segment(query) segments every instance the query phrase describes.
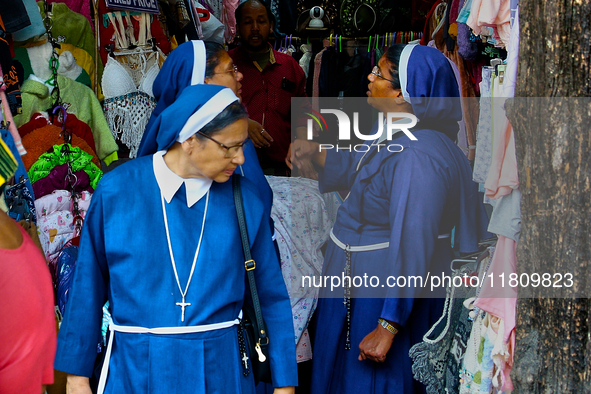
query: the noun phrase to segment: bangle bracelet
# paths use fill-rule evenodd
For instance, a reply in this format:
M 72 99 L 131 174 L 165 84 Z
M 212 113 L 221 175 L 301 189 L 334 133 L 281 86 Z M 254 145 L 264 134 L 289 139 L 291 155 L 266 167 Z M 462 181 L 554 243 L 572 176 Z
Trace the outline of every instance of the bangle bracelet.
M 378 321 L 379 324 L 384 328 L 394 335 L 395 335 L 398 333 L 398 329 L 397 329 L 391 324 L 386 320 L 382 318 L 379 318 Z

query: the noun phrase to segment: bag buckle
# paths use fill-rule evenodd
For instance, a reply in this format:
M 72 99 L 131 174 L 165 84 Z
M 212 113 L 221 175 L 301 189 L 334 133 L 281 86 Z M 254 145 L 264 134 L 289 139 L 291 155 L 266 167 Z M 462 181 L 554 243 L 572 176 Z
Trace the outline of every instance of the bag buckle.
M 255 269 L 256 268 L 256 264 L 254 260 L 252 259 L 245 262 L 245 267 L 246 271 L 250 271 Z

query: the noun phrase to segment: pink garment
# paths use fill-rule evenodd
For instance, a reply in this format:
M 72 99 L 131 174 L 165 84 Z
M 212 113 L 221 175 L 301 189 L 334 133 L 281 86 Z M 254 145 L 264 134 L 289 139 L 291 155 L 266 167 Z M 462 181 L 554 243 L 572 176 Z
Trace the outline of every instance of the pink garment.
M 22 245 L 15 249 L 0 249 L 0 290 L 1 294 L 0 313 L 4 318 L 0 327 L 0 385 L 0 392 L 5 394 L 40 393 L 42 384 L 52 384 L 54 379 L 53 362 L 57 346 L 54 307 L 54 298 L 51 277 L 45 261 L 38 248 L 24 229 L 19 226 L 23 239 Z
M 485 195 L 490 198 L 495 199 L 510 194 L 513 189 L 517 189 L 519 185 L 514 136 L 513 128 L 506 117 L 504 107 L 503 86 L 499 82 L 499 77 L 493 79 L 492 84 L 493 110 L 493 143 L 490 169 L 485 184 Z
M 315 63 L 313 81 L 313 101 L 312 106 L 313 104 L 313 109 L 318 110 L 319 85 L 319 78 L 323 53 L 326 49 L 326 46 L 316 55 L 314 61 Z
M 297 344 L 296 349 L 296 353 L 297 363 L 301 362 L 308 361 L 312 359 L 312 348 L 310 339 L 308 329 L 306 328 Z
M 475 306 L 503 320 L 503 343 L 507 345 L 505 349 L 501 352 L 497 353 L 498 356 L 494 363 L 501 367 L 501 377 L 503 384 L 502 389 L 507 390 L 513 389 L 510 373 L 512 367 L 515 345 L 516 308 L 517 296 L 517 289 L 509 286 L 510 273 L 516 273 L 516 247 L 517 243 L 512 239 L 499 235 L 496 247 L 491 264 L 487 272 L 487 276 L 478 297 L 474 302 Z M 504 275 L 504 288 L 501 282 L 502 275 Z M 493 279 L 491 284 L 490 277 L 491 273 Z
M 65 190 L 55 190 L 54 192 L 40 198 L 36 198 L 35 202 L 35 206 L 39 222 L 43 217 L 54 213 L 58 211 L 69 210 L 73 210 L 73 203 L 70 197 L 71 193 Z M 79 209 L 85 212 L 88 208 L 91 200 L 91 194 L 85 191 L 81 193 L 79 200 Z
M 223 6 L 224 12 L 220 19 L 226 27 L 224 35 L 227 43 L 232 41 L 236 34 L 236 25 L 235 12 L 240 2 L 239 0 L 223 0 Z
M 514 329 L 516 324 L 516 312 L 517 288 L 513 288 L 509 286 L 510 273 L 516 273 L 516 247 L 517 243 L 512 239 L 499 235 L 496 247 L 490 267 L 487 273 L 487 277 L 482 287 L 478 298 L 475 300 L 474 305 L 485 311 L 493 314 L 504 320 L 504 341 L 507 342 L 511 333 Z M 504 273 L 504 288 L 502 285 L 501 278 Z M 491 273 L 493 279 L 490 278 Z
M 93 22 L 91 16 L 91 0 L 48 0 L 48 4 L 55 3 L 65 3 L 69 9 L 73 11 L 81 14 L 88 19 L 93 32 L 94 32 L 94 27 Z
M 480 34 L 481 28 L 483 26 L 491 26 L 496 28 L 500 41 L 505 45 L 509 42 L 511 30 L 510 21 L 511 12 L 510 11 L 510 0 L 474 0 L 472 4 L 471 10 L 466 24 L 471 27 L 475 35 Z
M 17 129 L 9 106 L 8 101 L 5 91 L 6 90 L 0 89 L 0 99 L 2 103 L 2 107 L 4 114 L 4 121 L 8 124 L 8 128 L 14 140 L 16 148 L 21 156 L 25 155 L 27 152 L 22 143 L 22 141 Z M 1 74 L 1 68 L 0 70 L 0 76 Z M 4 86 L 3 82 L 1 86 Z

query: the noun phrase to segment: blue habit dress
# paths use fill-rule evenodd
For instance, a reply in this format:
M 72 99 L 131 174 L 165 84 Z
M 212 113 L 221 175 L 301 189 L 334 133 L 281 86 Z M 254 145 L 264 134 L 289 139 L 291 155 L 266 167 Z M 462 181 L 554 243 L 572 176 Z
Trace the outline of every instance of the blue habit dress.
M 476 251 L 480 227 L 487 225 L 481 222 L 483 211 L 477 196 L 477 185 L 471 181 L 472 170 L 464 154 L 445 134 L 431 130 L 412 130 L 418 141 L 412 141 L 402 134 L 389 143 L 404 145 L 404 150 L 398 154 L 374 147 L 366 156 L 358 173 L 355 169 L 363 153 L 329 151 L 320 180 L 320 191 L 351 190 L 350 194 L 339 210 L 333 232 L 340 242 L 354 246 L 389 242 L 389 248 L 351 254 L 351 276 L 379 276 L 383 285 L 387 275 L 404 276 L 449 273 L 452 254 L 450 238 L 438 238 L 456 228 L 455 237 L 463 253 Z M 316 313 L 317 323 L 313 339 L 313 361 L 312 394 L 346 393 L 418 393 L 424 391 L 424 386 L 413 379 L 408 352 L 411 346 L 417 343 L 442 314 L 445 292 L 437 294 L 406 288 L 378 288 L 384 293 L 375 293 L 363 287 L 353 288 L 351 302 L 351 350 L 345 350 L 346 310 L 343 299 L 343 289 L 322 289 Z M 363 338 L 377 327 L 379 317 L 398 323 L 403 327 L 395 337 L 385 362 L 359 361 L 359 345 Z M 329 239 L 322 275 L 343 275 L 346 253 Z
M 59 336 L 55 368 L 76 375 L 91 376 L 101 333 L 102 305 L 109 299 L 113 323 L 124 326 L 157 327 L 193 326 L 231 321 L 237 318 L 242 307 L 245 291 L 244 260 L 233 198 L 231 182 L 212 183 L 202 243 L 195 270 L 186 298 L 185 321 L 181 322 L 181 308 L 175 304 L 181 300 L 168 249 L 159 188 L 153 171 L 152 156 L 145 156 L 126 163 L 104 176 L 94 194 L 85 222 L 72 290 Z M 105 393 L 255 393 L 252 374 L 245 378 L 242 373 L 242 362 L 238 344 L 238 325 L 229 328 L 199 333 L 164 335 L 126 333 L 116 332 Z M 256 262 L 255 276 L 270 339 L 269 348 L 275 387 L 297 385 L 297 375 L 290 304 L 273 245 L 266 215 L 256 187 L 247 180 L 242 180 L 242 190 L 252 254 Z M 187 208 L 184 184 L 166 207 L 171 240 L 181 287 L 186 285 L 199 238 L 206 197 Z

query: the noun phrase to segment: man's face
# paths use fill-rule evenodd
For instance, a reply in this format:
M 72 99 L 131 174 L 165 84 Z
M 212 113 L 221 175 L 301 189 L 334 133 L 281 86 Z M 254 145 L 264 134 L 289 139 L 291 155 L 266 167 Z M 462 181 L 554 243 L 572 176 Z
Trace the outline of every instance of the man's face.
M 240 20 L 237 22 L 242 44 L 245 45 L 246 49 L 254 52 L 266 50 L 269 35 L 272 30 L 272 24 L 269 20 L 265 7 L 261 4 L 257 2 L 248 2 L 242 9 Z

